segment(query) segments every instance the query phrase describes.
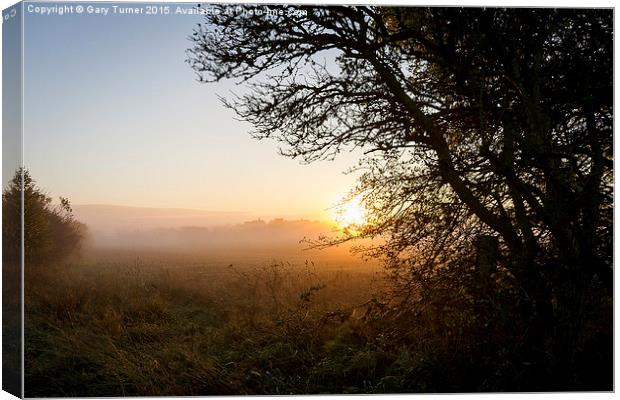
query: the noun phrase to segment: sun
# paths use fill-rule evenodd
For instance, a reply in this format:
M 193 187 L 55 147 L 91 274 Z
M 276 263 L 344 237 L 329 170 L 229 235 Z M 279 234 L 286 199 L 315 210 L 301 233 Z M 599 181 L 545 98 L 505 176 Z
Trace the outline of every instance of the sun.
M 354 197 L 354 198 L 335 207 L 333 213 L 333 219 L 343 228 L 359 227 L 365 224 L 366 221 L 367 211 L 359 197 Z

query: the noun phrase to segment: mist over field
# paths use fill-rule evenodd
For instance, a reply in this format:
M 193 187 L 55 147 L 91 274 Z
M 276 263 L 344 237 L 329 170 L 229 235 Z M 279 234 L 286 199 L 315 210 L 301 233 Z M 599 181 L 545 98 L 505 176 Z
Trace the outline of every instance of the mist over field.
M 312 248 L 311 242 L 321 237 L 337 236 L 340 232 L 334 222 L 300 219 L 291 220 L 280 218 L 267 219 L 253 218 L 249 213 L 233 212 L 215 212 L 199 210 L 131 207 L 100 205 L 74 205 L 73 210 L 76 218 L 88 226 L 88 239 L 85 245 L 86 253 L 98 249 L 117 249 L 125 253 L 130 250 L 144 255 L 154 251 L 159 252 L 191 254 L 211 259 L 218 258 L 223 262 L 254 261 L 298 261 L 313 260 L 335 264 L 339 263 L 354 264 L 364 264 L 360 257 L 351 254 L 351 245 L 345 244 L 320 250 Z
M 163 228 L 177 228 L 189 226 L 198 226 L 207 227 L 236 224 L 253 219 L 258 217 L 248 212 L 197 210 L 199 209 L 141 207 L 136 207 L 113 205 L 91 205 L 73 204 L 72 206 L 75 217 L 89 226 L 89 230 L 94 234 L 103 236 L 125 230 L 147 230 Z

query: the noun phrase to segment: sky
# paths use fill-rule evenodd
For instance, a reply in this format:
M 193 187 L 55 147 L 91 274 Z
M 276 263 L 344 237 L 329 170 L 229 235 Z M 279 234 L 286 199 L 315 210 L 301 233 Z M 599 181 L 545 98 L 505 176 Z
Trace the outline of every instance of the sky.
M 278 144 L 273 141 L 257 141 L 250 136 L 251 125 L 234 119 L 235 115 L 221 104 L 216 95 L 239 89 L 233 83 L 201 84 L 187 63 L 185 51 L 192 45 L 188 38 L 200 17 L 184 15 L 122 15 L 109 12 L 107 16 L 90 14 L 39 15 L 26 9 L 24 26 L 24 162 L 37 182 L 51 195 L 68 197 L 74 204 L 105 204 L 129 206 L 186 208 L 230 212 L 245 212 L 253 215 L 314 218 L 328 216 L 329 210 L 355 185 L 355 176 L 342 173 L 354 165 L 361 154 L 343 154 L 334 162 L 325 161 L 306 165 L 278 154 Z M 95 3 L 102 8 L 113 4 Z
M 19 39 L 21 32 L 21 20 L 15 8 L 3 10 L 2 37 L 2 80 L 3 84 L 2 91 L 2 176 L 3 187 L 12 179 L 14 173 L 22 163 L 21 140 L 21 105 L 19 101 L 21 88 L 21 49 Z M 3 19 L 8 16 L 7 20 Z

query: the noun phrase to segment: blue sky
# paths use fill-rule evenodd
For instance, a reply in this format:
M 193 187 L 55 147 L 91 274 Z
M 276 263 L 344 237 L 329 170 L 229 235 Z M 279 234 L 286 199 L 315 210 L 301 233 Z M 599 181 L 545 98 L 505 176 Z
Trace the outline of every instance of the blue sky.
M 346 176 L 341 173 L 355 163 L 360 154 L 345 154 L 335 162 L 324 162 L 308 165 L 278 155 L 276 142 L 254 140 L 249 135 L 250 125 L 232 119 L 234 114 L 222 106 L 216 96 L 235 88 L 232 83 L 200 84 L 185 61 L 185 51 L 191 44 L 187 38 L 200 17 L 184 15 L 112 15 L 72 14 L 44 16 L 25 12 L 25 82 L 24 86 L 25 122 L 25 162 L 38 182 L 53 196 L 68 196 L 75 204 L 106 204 L 159 207 L 180 207 L 227 211 L 246 211 L 256 215 L 317 216 L 338 201 L 355 183 L 354 176 Z
M 3 87 L 2 94 L 3 98 L 2 107 L 2 155 L 3 185 L 7 184 L 12 178 L 15 172 L 22 163 L 21 154 L 21 104 L 20 100 L 21 82 L 21 49 L 19 39 L 21 32 L 21 19 L 17 12 L 17 8 L 3 11 L 3 16 L 10 17 L 2 25 L 2 50 L 3 66 L 2 71 Z

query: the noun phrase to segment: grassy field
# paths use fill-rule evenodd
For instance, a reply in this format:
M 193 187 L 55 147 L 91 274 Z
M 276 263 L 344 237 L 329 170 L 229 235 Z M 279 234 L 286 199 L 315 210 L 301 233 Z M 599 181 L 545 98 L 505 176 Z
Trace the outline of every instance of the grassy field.
M 520 353 L 520 340 L 527 327 L 521 326 L 507 307 L 488 324 L 484 320 L 493 312 L 487 305 L 473 301 L 470 294 L 433 288 L 432 300 L 423 307 L 390 314 L 379 312 L 384 303 L 372 299 L 385 299 L 390 286 L 380 266 L 350 259 L 323 259 L 315 264 L 298 257 L 289 262 L 240 255 L 226 263 L 224 255 L 180 254 L 103 249 L 69 265 L 28 269 L 26 276 L 26 397 L 67 396 L 267 394 L 360 393 L 550 390 L 584 389 L 603 390 L 611 389 L 611 301 L 597 306 L 579 365 L 583 365 L 570 383 L 549 381 L 549 365 L 532 363 Z
M 105 258 L 101 252 L 88 262 L 28 271 L 26 298 L 26 384 L 27 396 L 196 395 L 210 394 L 354 392 L 373 391 L 378 383 L 374 374 L 378 361 L 375 354 L 361 348 L 353 350 L 349 344 L 369 340 L 361 324 L 365 302 L 381 289 L 382 277 L 379 269 L 365 265 L 323 268 L 310 262 L 298 263 L 275 262 L 254 266 L 225 264 L 195 257 L 170 256 L 167 260 L 159 254 L 133 259 L 130 253 L 114 252 L 103 262 L 94 262 Z

